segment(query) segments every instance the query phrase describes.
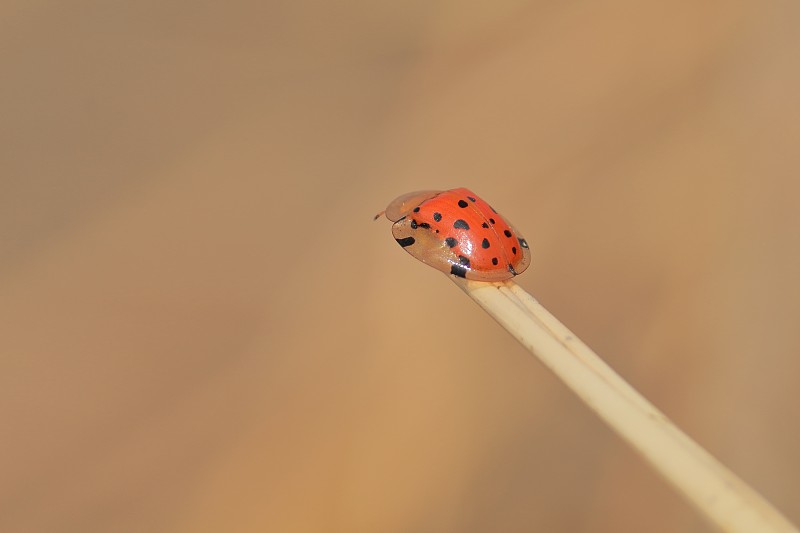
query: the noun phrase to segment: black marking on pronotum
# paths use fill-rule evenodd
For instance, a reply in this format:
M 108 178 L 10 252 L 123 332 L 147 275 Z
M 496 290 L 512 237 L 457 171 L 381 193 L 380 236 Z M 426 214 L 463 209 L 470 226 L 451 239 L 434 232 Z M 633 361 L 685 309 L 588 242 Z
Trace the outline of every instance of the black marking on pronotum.
M 465 277 L 467 270 L 464 266 L 459 265 L 455 264 L 452 264 L 450 273 L 455 276 L 463 278 L 465 278 Z
M 469 196 L 466 197 L 470 200 L 470 201 L 474 203 L 475 201 L 476 203 L 476 198 Z
M 455 247 L 458 243 L 458 242 L 455 238 L 449 237 L 448 236 L 445 240 L 445 243 L 451 248 Z
M 495 220 L 496 219 L 490 218 L 489 217 L 489 221 L 491 224 L 495 224 L 496 223 Z
M 416 213 L 420 211 L 420 207 L 418 206 L 413 209 L 414 214 L 415 213 Z
M 421 228 L 428 229 L 430 228 L 430 224 L 428 223 L 422 222 L 424 223 L 420 223 L 417 225 Z
M 515 270 L 511 264 L 508 264 L 508 269 L 510 273 L 514 276 L 518 275 L 518 274 Z
M 482 225 L 483 228 L 488 229 L 489 227 L 489 225 L 485 222 L 483 222 Z
M 469 230 L 470 228 L 467 222 L 462 219 L 459 219 L 454 222 L 453 227 L 462 229 Z
M 526 240 L 522 238 L 519 238 L 519 243 L 521 247 L 527 249 L 529 248 L 528 244 Z
M 410 225 L 412 229 L 417 229 L 418 227 L 418 223 L 413 218 L 410 224 Z
M 437 222 L 441 221 L 442 217 L 441 213 L 437 212 L 434 212 L 433 215 L 433 219 Z
M 517 251 L 517 248 L 516 247 L 512 247 L 512 254 L 516 255 Z
M 470 267 L 470 259 L 464 256 L 460 255 L 458 256 L 459 260 L 459 263 L 464 266 L 466 267 Z
M 493 257 L 495 258 L 492 258 L 492 264 L 496 266 L 497 264 L 498 266 L 498 262 L 499 262 L 497 257 Z
M 504 229 L 504 235 L 507 237 L 512 237 L 512 234 L 510 230 L 506 229 L 505 231 Z
M 458 202 L 458 206 L 461 208 L 465 208 L 469 205 L 468 204 L 467 202 L 463 200 L 459 200 Z
M 412 245 L 415 243 L 415 239 L 412 237 L 405 237 L 407 238 L 396 239 L 397 243 L 402 247 L 407 247 Z
M 490 243 L 488 239 L 486 238 L 484 238 L 481 245 L 482 247 L 482 248 L 486 249 L 490 247 Z

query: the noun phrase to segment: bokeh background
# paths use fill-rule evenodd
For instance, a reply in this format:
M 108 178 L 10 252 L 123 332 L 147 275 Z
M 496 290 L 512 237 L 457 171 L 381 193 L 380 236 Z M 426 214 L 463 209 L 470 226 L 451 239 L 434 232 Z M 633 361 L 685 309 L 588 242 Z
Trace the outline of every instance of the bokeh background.
M 800 327 L 800 180 L 800 3 L 789 1 L 696 2 L 410 1 L 191 2 L 179 0 L 129 2 L 13 0 L 0 3 L 0 528 L 7 533 L 49 532 L 707 532 L 707 525 L 562 385 L 440 274 L 415 261 L 393 242 L 387 222 L 370 220 L 394 197 L 410 190 L 467 186 L 493 203 L 529 238 L 535 263 L 518 281 L 698 441 L 799 523 L 800 519 Z

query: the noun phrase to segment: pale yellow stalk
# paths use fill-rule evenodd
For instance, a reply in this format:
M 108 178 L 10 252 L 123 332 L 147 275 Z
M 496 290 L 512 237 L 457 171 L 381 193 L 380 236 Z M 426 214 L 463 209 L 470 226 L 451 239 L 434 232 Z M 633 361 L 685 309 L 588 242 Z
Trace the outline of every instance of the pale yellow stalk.
M 721 531 L 732 533 L 798 533 L 798 529 L 766 500 L 679 429 L 662 413 L 634 389 L 530 295 L 512 281 L 492 283 L 476 282 L 448 276 L 555 374 L 617 433 L 643 456 L 649 464 Z

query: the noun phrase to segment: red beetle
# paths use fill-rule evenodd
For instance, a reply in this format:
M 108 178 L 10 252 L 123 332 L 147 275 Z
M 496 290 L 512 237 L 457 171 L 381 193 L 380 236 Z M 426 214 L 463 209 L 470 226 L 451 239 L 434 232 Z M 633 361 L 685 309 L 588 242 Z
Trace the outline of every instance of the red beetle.
M 392 232 L 398 244 L 417 259 L 443 272 L 467 279 L 479 281 L 499 281 L 511 278 L 523 272 L 530 265 L 531 255 L 527 241 L 501 216 L 486 202 L 465 187 L 444 191 L 422 191 L 405 194 L 391 202 L 383 214 L 393 222 Z

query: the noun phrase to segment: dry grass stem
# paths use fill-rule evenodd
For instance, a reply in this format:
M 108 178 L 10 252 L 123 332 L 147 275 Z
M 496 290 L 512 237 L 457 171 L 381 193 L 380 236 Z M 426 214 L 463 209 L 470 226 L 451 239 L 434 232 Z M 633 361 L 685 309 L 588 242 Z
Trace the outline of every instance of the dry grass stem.
M 781 533 L 798 531 L 777 509 L 679 429 L 662 413 L 626 382 L 530 295 L 511 281 L 492 283 L 474 282 L 448 276 L 555 374 L 594 411 L 645 458 L 649 464 L 694 505 L 705 517 L 722 531 L 740 533 Z

